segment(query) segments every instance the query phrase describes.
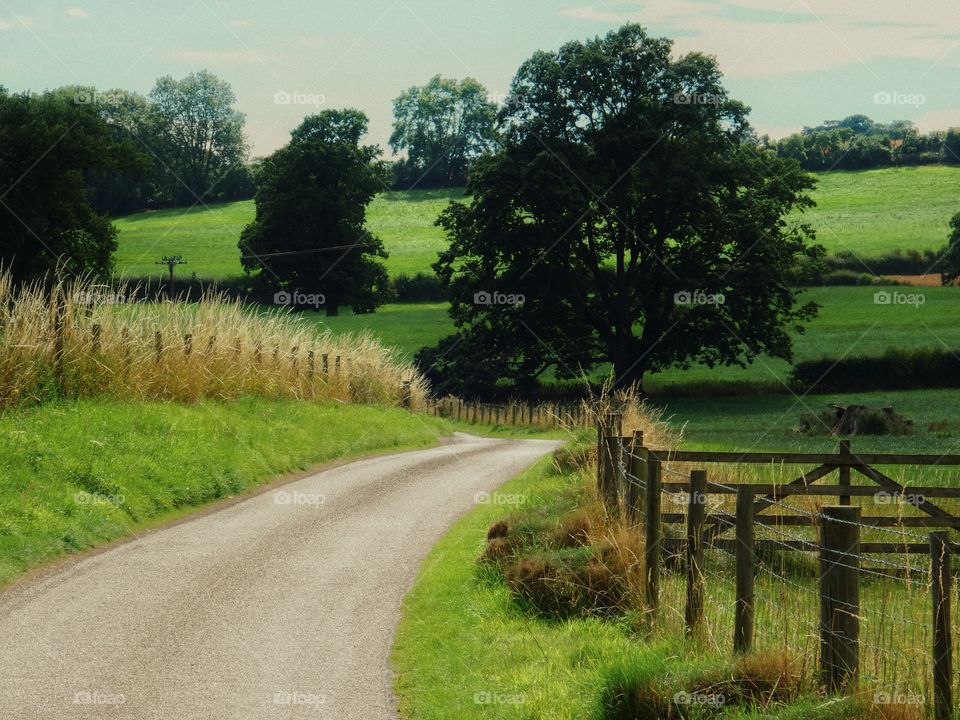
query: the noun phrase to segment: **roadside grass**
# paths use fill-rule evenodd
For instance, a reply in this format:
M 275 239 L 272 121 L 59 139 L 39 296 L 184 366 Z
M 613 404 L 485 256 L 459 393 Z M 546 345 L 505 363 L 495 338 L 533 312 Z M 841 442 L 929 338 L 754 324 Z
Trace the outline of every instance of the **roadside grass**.
M 50 403 L 36 408 L 0 414 L 0 587 L 29 569 L 184 514 L 213 501 L 242 494 L 278 476 L 334 460 L 348 459 L 375 452 L 431 446 L 452 429 L 445 420 L 389 407 L 243 398 L 231 401 L 202 401 L 195 404 L 93 400 Z
M 224 279 L 243 275 L 238 242 L 242 229 L 255 218 L 255 206 L 252 200 L 196 207 L 141 212 L 116 218 L 114 223 L 120 231 L 115 256 L 117 274 L 125 278 L 165 277 L 166 267 L 155 264 L 164 255 L 181 254 L 188 263 L 177 270 L 185 279 L 194 274 L 201 279 Z M 432 273 L 430 266 L 446 245 L 442 229 L 434 226 L 435 219 L 451 200 L 463 200 L 463 189 L 391 191 L 377 196 L 368 207 L 367 227 L 382 239 L 390 255 L 385 264 L 391 277 L 401 274 Z
M 492 494 L 493 504 L 480 505 L 459 521 L 431 551 L 411 592 L 407 595 L 393 653 L 401 716 L 413 720 L 445 720 L 449 718 L 505 718 L 530 720 L 658 720 L 665 717 L 784 718 L 864 718 L 860 704 L 854 699 L 830 700 L 803 694 L 788 706 L 773 708 L 762 702 L 707 708 L 688 707 L 676 702 L 677 693 L 695 692 L 711 680 L 729 681 L 744 674 L 743 667 L 709 641 L 698 638 L 686 639 L 674 621 L 650 634 L 640 618 L 627 615 L 605 620 L 598 616 L 576 616 L 558 620 L 534 614 L 516 602 L 501 580 L 495 565 L 475 562 L 484 549 L 487 528 L 509 513 L 530 513 L 542 525 L 558 522 L 585 481 L 579 472 L 561 469 L 548 457 Z M 497 504 L 497 497 L 514 502 L 519 498 L 520 505 Z M 589 433 L 580 433 L 580 443 L 589 442 Z M 762 677 L 767 670 L 761 668 L 749 671 Z M 758 656 L 761 666 L 766 656 Z

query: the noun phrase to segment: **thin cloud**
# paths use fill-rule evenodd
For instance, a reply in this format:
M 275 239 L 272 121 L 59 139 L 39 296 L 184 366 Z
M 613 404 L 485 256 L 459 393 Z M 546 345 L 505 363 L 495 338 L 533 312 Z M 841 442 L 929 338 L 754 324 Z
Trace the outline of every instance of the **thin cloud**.
M 66 15 L 72 18 L 84 18 L 88 17 L 88 13 L 83 9 L 78 7 L 74 7 L 67 10 L 65 12 Z
M 655 32 L 675 37 L 677 51 L 681 53 L 697 50 L 716 55 L 725 74 L 744 77 L 776 76 L 794 72 L 813 72 L 854 64 L 868 64 L 882 58 L 929 60 L 953 67 L 960 65 L 960 50 L 955 43 L 960 31 L 960 19 L 951 0 L 929 0 L 910 8 L 909 18 L 904 18 L 904 6 L 901 0 L 878 0 L 872 3 L 838 3 L 832 0 L 645 0 L 598 7 L 593 4 L 561 10 L 562 15 L 585 21 L 613 24 L 632 21 L 656 28 Z

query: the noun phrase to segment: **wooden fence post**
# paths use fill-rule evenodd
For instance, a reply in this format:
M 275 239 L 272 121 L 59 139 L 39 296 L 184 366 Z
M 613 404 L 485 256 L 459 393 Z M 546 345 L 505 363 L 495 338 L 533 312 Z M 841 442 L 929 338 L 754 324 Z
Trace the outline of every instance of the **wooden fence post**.
M 334 363 L 335 370 L 335 374 L 339 376 L 341 369 L 341 356 L 337 355 L 335 358 L 335 365 Z
M 262 342 L 259 338 L 255 342 L 255 348 L 254 355 L 255 363 L 259 366 L 262 362 Z
M 750 485 L 740 485 L 737 490 L 736 505 L 736 591 L 733 648 L 735 653 L 744 654 L 750 651 L 753 642 L 754 624 L 755 571 L 754 493 Z
M 842 489 L 850 487 L 851 473 L 851 469 L 849 465 L 840 465 L 838 469 L 838 485 L 841 489 L 838 500 L 840 506 L 850 506 L 850 496 L 842 494 Z M 841 440 L 839 446 L 839 455 L 850 456 L 850 440 Z
M 661 466 L 659 460 L 650 460 L 648 466 L 646 487 L 645 516 L 645 557 L 646 573 L 645 596 L 646 605 L 651 615 L 651 619 L 655 619 L 659 604 L 659 594 L 660 574 L 662 558 L 661 554 L 662 540 L 661 509 Z
M 836 693 L 856 684 L 859 662 L 859 622 L 860 534 L 859 530 L 860 506 L 830 506 L 822 509 L 820 534 L 821 656 L 821 673 L 828 693 Z
M 931 575 L 933 622 L 933 670 L 934 720 L 950 720 L 953 716 L 952 681 L 951 582 L 950 547 L 948 541 L 948 533 L 943 531 L 930 533 Z
M 162 355 L 163 349 L 163 339 L 161 331 L 157 330 L 155 333 L 155 359 L 157 363 L 160 363 Z
M 402 382 L 400 401 L 401 399 L 401 407 L 409 409 L 412 403 L 412 381 L 408 380 Z
M 309 350 L 307 353 L 307 371 L 308 379 L 312 382 L 315 370 L 315 354 L 313 350 Z
M 321 358 L 322 362 L 322 373 L 326 379 L 329 375 L 329 356 L 327 353 L 323 353 Z
M 703 550 L 702 536 L 706 513 L 707 472 L 702 470 L 693 470 L 690 475 L 690 488 L 687 517 L 686 568 L 687 592 L 685 618 L 687 633 L 695 631 L 703 619 L 704 605 Z
M 94 356 L 99 355 L 101 348 L 102 326 L 98 323 L 94 323 L 91 328 L 91 339 L 92 353 Z
M 55 294 L 50 301 L 54 303 L 52 324 L 53 338 L 53 369 L 55 382 L 59 391 L 62 392 L 64 384 L 64 361 L 65 347 L 64 318 L 63 316 L 65 311 L 58 298 Z
M 643 447 L 643 431 L 635 431 L 629 447 L 628 472 L 626 482 L 625 507 L 627 519 L 632 526 L 638 523 L 644 512 L 644 500 L 648 475 L 648 453 L 647 448 Z
M 183 339 L 184 345 L 184 354 L 185 358 L 189 358 L 192 354 L 192 347 L 193 335 L 189 333 L 185 334 Z

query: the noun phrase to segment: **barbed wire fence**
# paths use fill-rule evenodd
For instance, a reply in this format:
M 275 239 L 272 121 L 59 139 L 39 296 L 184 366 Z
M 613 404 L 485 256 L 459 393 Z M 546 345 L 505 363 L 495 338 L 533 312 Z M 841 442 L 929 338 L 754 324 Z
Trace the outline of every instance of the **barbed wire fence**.
M 646 535 L 646 599 L 650 621 L 692 634 L 719 651 L 728 647 L 734 654 L 772 653 L 800 668 L 811 684 L 832 693 L 863 691 L 874 705 L 922 706 L 922 712 L 937 719 L 953 717 L 952 649 L 957 637 L 950 617 L 952 541 L 943 529 L 925 533 L 912 528 L 958 528 L 960 519 L 928 501 L 929 495 L 960 498 L 956 488 L 923 488 L 926 495 L 914 493 L 870 466 L 885 458 L 903 464 L 960 464 L 955 456 L 854 456 L 845 442 L 837 456 L 796 455 L 796 461 L 824 462 L 823 466 L 788 483 L 739 483 L 725 480 L 722 470 L 729 469 L 730 454 L 673 453 L 645 448 L 642 433 L 622 438 L 619 420 L 611 413 L 598 422 L 597 491 L 609 510 L 619 513 Z M 850 472 L 841 473 L 841 484 L 828 487 L 811 485 L 843 464 L 881 485 L 862 487 L 849 485 Z M 688 469 L 687 455 L 707 462 L 728 463 L 708 484 L 706 471 Z M 919 518 L 905 516 L 903 510 L 912 506 L 927 514 Z M 839 505 L 822 506 L 821 497 L 838 497 Z M 897 511 L 866 517 L 863 509 Z M 736 539 L 719 537 L 734 530 Z

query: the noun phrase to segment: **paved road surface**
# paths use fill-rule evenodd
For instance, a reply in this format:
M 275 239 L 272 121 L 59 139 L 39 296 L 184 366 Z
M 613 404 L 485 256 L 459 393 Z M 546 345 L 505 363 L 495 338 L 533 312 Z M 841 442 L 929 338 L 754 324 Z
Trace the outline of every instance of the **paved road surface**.
M 133 720 L 186 720 L 320 718 L 332 720 L 374 720 L 397 718 L 388 657 L 403 595 L 411 586 L 423 557 L 454 519 L 474 505 L 476 493 L 489 492 L 556 446 L 553 442 L 487 440 L 460 434 L 453 443 L 432 449 L 372 458 L 333 468 L 184 523 L 168 527 L 16 585 L 0 596 L 0 718 L 22 720 L 125 718 Z

